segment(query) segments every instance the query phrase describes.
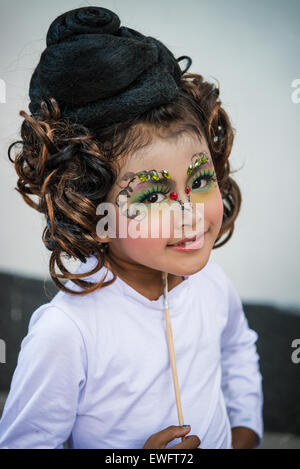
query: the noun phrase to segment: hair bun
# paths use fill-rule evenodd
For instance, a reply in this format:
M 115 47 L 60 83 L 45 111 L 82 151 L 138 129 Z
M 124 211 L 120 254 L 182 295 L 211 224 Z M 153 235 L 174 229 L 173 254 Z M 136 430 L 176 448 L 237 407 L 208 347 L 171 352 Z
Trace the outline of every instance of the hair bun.
M 183 73 L 178 63 L 183 58 L 188 58 L 191 66 L 191 59 L 185 56 L 176 59 L 170 50 L 155 38 L 145 36 L 139 32 L 127 27 L 120 27 L 119 17 L 112 11 L 99 7 L 82 7 L 65 13 L 54 20 L 50 26 L 47 36 L 47 47 L 42 53 L 39 62 L 31 78 L 29 94 L 31 102 L 28 107 L 32 113 L 39 112 L 42 98 L 54 97 L 60 106 L 62 117 L 95 130 L 135 117 L 154 107 L 171 102 L 177 96 L 180 80 Z
M 120 20 L 117 14 L 105 8 L 99 7 L 90 7 L 78 8 L 64 13 L 56 18 L 51 24 L 48 31 L 46 41 L 47 47 L 67 40 L 70 38 L 80 34 L 89 34 L 114 33 L 120 28 Z

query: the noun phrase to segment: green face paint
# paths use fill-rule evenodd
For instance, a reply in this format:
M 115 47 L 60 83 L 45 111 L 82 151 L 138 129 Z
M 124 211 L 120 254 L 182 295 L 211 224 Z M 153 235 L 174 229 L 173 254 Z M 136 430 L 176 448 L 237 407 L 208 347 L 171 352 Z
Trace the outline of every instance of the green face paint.
M 190 186 L 191 190 L 189 194 L 191 203 L 199 203 L 203 202 L 212 195 L 212 193 L 217 186 L 217 179 L 215 173 L 213 169 L 208 169 L 206 170 L 198 170 L 192 177 Z
M 166 170 L 157 171 L 155 169 L 148 171 L 140 171 L 137 173 L 126 173 L 122 180 L 129 180 L 127 186 L 119 192 L 116 198 L 116 203 L 118 206 L 118 199 L 120 195 L 127 196 L 127 212 L 125 215 L 129 218 L 135 218 L 134 214 L 135 212 L 134 204 L 142 203 L 149 207 L 154 204 L 157 209 L 163 208 L 162 202 L 172 203 L 177 199 L 176 182 L 170 178 L 170 173 Z M 203 202 L 203 198 L 206 198 L 217 185 L 212 183 L 217 181 L 211 160 L 205 152 L 193 154 L 192 161 L 187 170 L 188 179 L 185 189 L 189 202 L 194 203 L 199 202 Z M 131 185 L 134 181 L 139 183 L 132 188 Z M 209 168 L 200 170 L 200 167 L 207 167 Z M 177 201 L 182 205 L 182 200 Z
M 159 172 L 155 170 L 145 171 L 141 171 L 137 173 L 126 173 L 122 180 L 130 180 L 126 187 L 119 192 L 115 200 L 116 205 L 120 206 L 118 202 L 120 195 L 127 197 L 127 212 L 125 215 L 129 218 L 135 218 L 134 214 L 135 210 L 133 204 L 142 203 L 148 205 L 162 201 L 163 199 L 167 199 L 167 194 L 172 190 L 173 186 L 172 181 L 169 181 L 170 177 L 169 172 L 165 169 Z M 132 188 L 131 185 L 134 181 L 139 183 Z

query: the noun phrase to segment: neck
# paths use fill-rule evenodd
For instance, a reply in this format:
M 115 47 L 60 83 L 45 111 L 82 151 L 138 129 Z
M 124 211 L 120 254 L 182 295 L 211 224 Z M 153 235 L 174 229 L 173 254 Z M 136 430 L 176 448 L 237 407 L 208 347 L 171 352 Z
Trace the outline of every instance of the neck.
M 162 272 L 137 263 L 131 260 L 124 259 L 110 248 L 106 255 L 106 266 L 126 283 L 150 300 L 157 300 L 163 293 L 163 287 Z M 172 274 L 168 274 L 168 291 L 169 291 L 184 280 L 184 276 L 177 276 Z

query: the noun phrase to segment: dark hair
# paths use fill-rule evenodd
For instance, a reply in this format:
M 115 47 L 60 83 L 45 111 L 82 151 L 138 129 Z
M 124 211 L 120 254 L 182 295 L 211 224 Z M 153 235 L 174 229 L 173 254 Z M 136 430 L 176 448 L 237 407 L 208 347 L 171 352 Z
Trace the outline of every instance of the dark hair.
M 109 266 L 109 251 L 107 244 L 104 248 L 97 238 L 96 227 L 99 218 L 96 214 L 97 205 L 105 200 L 107 195 L 117 178 L 119 161 L 116 157 L 125 155 L 149 144 L 161 128 L 175 135 L 185 132 L 191 132 L 200 136 L 204 135 L 211 153 L 224 206 L 224 213 L 222 226 L 213 248 L 217 248 L 225 244 L 233 234 L 235 220 L 239 212 L 241 203 L 241 194 L 238 185 L 231 177 L 229 158 L 233 144 L 234 130 L 219 98 L 219 89 L 213 84 L 206 82 L 200 74 L 187 73 L 182 76 L 178 96 L 173 102 L 154 108 L 139 116 L 105 128 L 95 134 L 86 127 L 61 118 L 60 108 L 56 100 L 50 97 L 41 101 L 40 110 L 33 117 L 21 110 L 19 114 L 25 118 L 21 127 L 21 139 L 11 144 L 8 150 L 9 159 L 13 162 L 18 178 L 16 190 L 20 193 L 27 204 L 45 215 L 46 225 L 43 232 L 42 239 L 48 250 L 52 251 L 49 263 L 50 276 L 59 289 L 75 295 L 85 295 L 99 288 L 107 286 L 115 280 L 115 273 L 111 280 L 105 282 L 105 277 L 97 283 L 88 282 L 80 279 L 99 271 L 104 265 Z M 95 255 L 98 262 L 96 266 L 90 273 L 71 274 L 62 263 L 61 255 L 86 262 L 87 257 Z M 58 279 L 71 280 L 82 288 L 82 292 L 67 289 Z M 13 146 L 21 142 L 22 148 L 13 161 L 10 154 Z M 55 273 L 55 263 L 60 268 L 62 275 Z M 37 196 L 37 202 L 33 201 L 30 195 Z M 221 241 L 221 237 L 226 234 L 225 238 Z

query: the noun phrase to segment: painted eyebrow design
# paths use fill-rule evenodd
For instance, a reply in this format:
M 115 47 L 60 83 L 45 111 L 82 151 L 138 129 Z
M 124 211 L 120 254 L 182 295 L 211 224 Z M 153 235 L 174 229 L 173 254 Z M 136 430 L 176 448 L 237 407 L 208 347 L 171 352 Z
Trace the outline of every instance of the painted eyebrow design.
M 167 179 L 163 177 L 161 179 L 160 177 L 157 181 L 151 179 L 147 181 L 140 181 L 140 183 L 135 186 L 134 187 L 135 191 L 138 188 L 147 187 L 151 184 L 160 183 L 166 185 L 172 185 L 172 187 L 174 187 L 176 183 L 176 181 L 170 177 L 170 178 Z M 210 167 L 213 163 L 208 160 L 207 162 L 202 164 L 197 167 L 194 167 L 191 173 L 187 175 L 187 181 L 195 174 L 199 171 L 198 170 L 206 169 L 206 167 Z M 155 172 L 160 173 L 160 170 Z M 138 177 L 137 174 L 136 177 Z
M 133 193 L 133 188 L 129 186 L 137 177 L 140 182 L 140 184 L 136 185 L 134 188 L 136 191 L 136 188 L 141 186 L 144 188 L 146 188 L 156 183 L 157 184 L 161 183 L 159 184 L 165 185 L 168 189 L 172 190 L 174 182 L 172 180 L 164 178 L 165 177 L 159 178 L 158 182 L 151 179 L 147 181 L 141 181 L 138 177 L 137 173 L 130 172 L 125 174 L 121 180 L 121 181 L 125 181 L 129 179 L 129 181 L 126 187 L 125 187 L 119 192 L 115 198 L 115 203 L 119 206 L 118 199 L 120 195 L 125 195 L 126 197 L 130 197 L 130 193 Z M 143 174 L 147 174 L 151 171 L 144 171 Z
M 167 179 L 163 177 L 162 177 L 157 180 L 153 180 L 151 179 L 147 181 L 141 182 L 135 186 L 134 185 L 134 190 L 139 189 L 137 188 L 142 189 L 154 184 L 161 184 L 167 187 L 173 187 L 175 183 L 175 181 L 170 178 Z
M 146 188 L 154 184 L 161 184 L 167 186 L 170 190 L 174 189 L 176 185 L 176 181 L 171 178 L 162 177 L 157 180 L 153 180 L 151 177 L 148 181 L 141 181 L 138 176 L 139 173 L 144 174 L 145 176 L 149 175 L 152 170 L 141 170 L 136 173 L 132 172 L 125 173 L 120 182 L 130 180 L 127 185 L 117 195 L 115 199 L 117 206 L 118 204 L 117 200 L 120 195 L 125 195 L 129 198 L 129 192 L 134 192 L 132 191 L 138 189 Z M 211 158 L 207 154 L 206 152 L 198 152 L 193 155 L 190 161 L 192 162 L 195 156 L 203 155 L 207 158 L 207 162 L 201 163 L 197 166 L 193 168 L 189 175 L 188 173 L 186 181 L 187 181 L 199 170 L 213 165 Z M 130 186 L 136 178 L 140 181 L 134 188 L 130 187 Z M 158 171 L 154 170 L 157 174 L 161 173 L 166 170 Z
M 198 170 L 206 169 L 206 167 L 209 167 L 213 165 L 213 164 L 209 159 L 207 162 L 202 164 L 197 167 L 194 167 L 192 171 L 188 176 L 187 180 L 196 173 L 198 172 Z

